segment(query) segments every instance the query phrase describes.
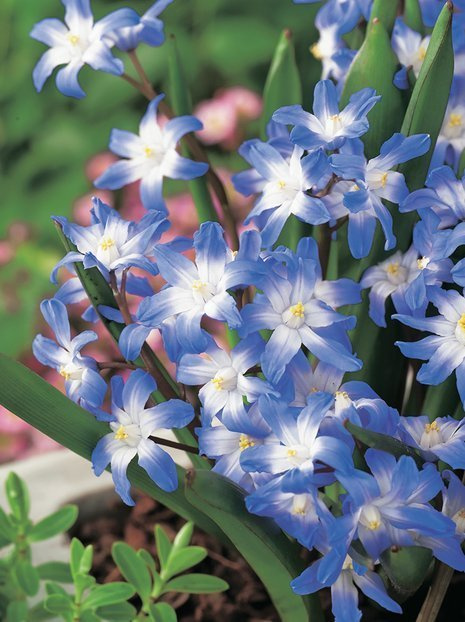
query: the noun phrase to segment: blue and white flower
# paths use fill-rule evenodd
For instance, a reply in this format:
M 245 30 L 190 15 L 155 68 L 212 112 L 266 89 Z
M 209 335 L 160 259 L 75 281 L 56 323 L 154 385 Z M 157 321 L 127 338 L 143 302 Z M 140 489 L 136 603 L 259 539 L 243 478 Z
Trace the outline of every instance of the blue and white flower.
M 92 453 L 92 465 L 94 472 L 98 477 L 111 463 L 111 471 L 116 491 L 127 505 L 135 505 L 130 493 L 130 483 L 126 473 L 129 464 L 137 454 L 139 466 L 145 470 L 156 485 L 168 492 L 175 490 L 178 484 L 176 467 L 172 457 L 153 441 L 149 437 L 161 429 L 183 428 L 195 417 L 192 406 L 184 401 L 175 399 L 167 401 L 150 408 L 144 408 L 150 396 L 156 389 L 155 379 L 142 370 L 135 370 L 124 384 L 121 377 L 115 376 L 111 380 L 112 398 L 112 415 L 96 411 L 97 418 L 108 420 L 112 431 L 101 438 Z
M 116 10 L 94 24 L 89 0 L 62 0 L 65 10 L 64 23 L 54 18 L 44 19 L 33 27 L 29 36 L 51 47 L 42 56 L 33 71 L 33 80 L 35 88 L 40 92 L 45 82 L 57 66 L 67 65 L 58 71 L 56 78 L 56 84 L 59 91 L 70 97 L 83 98 L 85 94 L 78 82 L 78 73 L 86 63 L 96 70 L 122 76 L 124 69 L 122 61 L 112 56 L 110 48 L 106 41 L 106 37 L 116 30 L 138 24 L 140 18 L 133 10 L 126 8 Z
M 398 88 L 405 89 L 409 88 L 408 71 L 410 67 L 417 78 L 426 55 L 427 50 L 431 36 L 422 37 L 422 35 L 408 27 L 405 23 L 402 18 L 397 18 L 392 35 L 392 47 L 397 56 L 402 67 L 396 74 L 394 78 L 394 83 Z
M 128 26 L 117 30 L 109 34 L 107 39 L 119 49 L 123 51 L 130 51 L 135 49 L 141 42 L 151 46 L 159 46 L 165 41 L 164 29 L 164 25 L 162 21 L 158 16 L 174 0 L 157 0 L 141 17 L 139 23 L 133 26 Z
M 106 383 L 100 375 L 97 369 L 97 364 L 93 358 L 81 354 L 82 348 L 98 339 L 97 333 L 89 330 L 82 332 L 72 339 L 68 316 L 65 305 L 57 299 L 42 301 L 40 308 L 45 320 L 55 334 L 58 343 L 40 334 L 35 337 L 32 346 L 34 355 L 39 362 L 54 369 L 64 378 L 66 393 L 70 399 L 78 403 L 82 401 L 89 405 L 98 407 L 102 404 L 107 388 Z
M 195 162 L 179 155 L 176 149 L 178 142 L 185 134 L 202 129 L 202 123 L 193 116 L 183 116 L 170 119 L 162 128 L 157 120 L 157 111 L 160 101 L 165 97 L 162 93 L 149 103 L 147 110 L 140 123 L 138 134 L 116 129 L 111 132 L 109 148 L 123 159 L 113 164 L 95 180 L 94 184 L 97 188 L 118 189 L 140 179 L 140 194 L 142 203 L 147 210 L 167 211 L 163 198 L 163 177 L 187 180 L 204 175 L 209 166 L 203 162 Z
M 447 463 L 454 469 L 465 469 L 465 430 L 463 426 L 465 420 L 458 421 L 452 417 L 439 417 L 431 422 L 427 416 L 407 417 L 403 416 L 400 420 L 399 432 L 402 439 L 405 443 L 419 450 L 424 458 L 429 461 L 441 460 Z
M 346 107 L 340 112 L 337 91 L 334 83 L 329 80 L 322 80 L 315 86 L 313 106 L 314 115 L 304 111 L 300 105 L 285 106 L 277 110 L 273 115 L 273 120 L 282 124 L 295 126 L 291 132 L 291 141 L 304 149 L 313 150 L 322 147 L 331 150 L 340 148 L 346 140 L 360 137 L 368 131 L 369 125 L 367 115 L 380 98 L 373 89 L 366 88 L 352 95 Z

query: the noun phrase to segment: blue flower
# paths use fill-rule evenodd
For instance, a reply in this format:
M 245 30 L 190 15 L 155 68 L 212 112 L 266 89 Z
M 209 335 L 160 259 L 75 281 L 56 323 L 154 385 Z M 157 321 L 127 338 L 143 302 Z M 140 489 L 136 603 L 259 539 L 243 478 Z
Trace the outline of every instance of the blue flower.
M 431 210 L 440 217 L 440 229 L 456 225 L 459 222 L 465 220 L 465 179 L 458 180 L 455 174 L 451 168 L 447 166 L 440 166 L 430 172 L 426 181 L 426 187 L 415 191 L 406 197 L 400 206 L 400 212 L 408 212 L 416 210 L 421 214 L 425 210 Z
M 137 323 L 125 328 L 120 339 L 119 345 L 124 357 L 133 361 L 138 355 L 142 344 L 152 329 L 159 328 L 169 319 L 175 319 L 175 328 L 178 341 L 184 352 L 204 352 L 208 344 L 207 338 L 200 324 L 204 315 L 214 319 L 227 322 L 231 328 L 237 328 L 243 323 L 234 299 L 227 290 L 255 277 L 247 271 L 248 260 L 234 260 L 232 253 L 225 243 L 222 227 L 215 222 L 203 223 L 194 237 L 194 246 L 196 253 L 195 263 L 164 245 L 156 245 L 155 252 L 158 267 L 161 275 L 169 284 L 155 295 L 144 299 L 141 303 L 136 315 Z
M 451 417 L 439 417 L 431 422 L 427 416 L 418 416 L 416 417 L 401 417 L 399 430 L 402 440 L 409 445 L 418 449 L 426 460 L 441 460 L 447 463 L 454 469 L 465 469 L 465 430 L 463 426 L 465 420 L 459 421 Z
M 380 98 L 375 95 L 374 89 L 366 88 L 352 95 L 346 107 L 340 112 L 336 88 L 331 80 L 322 80 L 315 86 L 313 107 L 314 115 L 304 111 L 300 105 L 287 106 L 279 109 L 273 114 L 273 120 L 282 124 L 295 126 L 291 133 L 291 140 L 304 149 L 313 150 L 322 147 L 331 150 L 340 148 L 346 140 L 360 137 L 368 131 L 369 126 L 367 115 Z
M 241 464 L 245 471 L 269 473 L 275 475 L 283 474 L 282 484 L 283 490 L 299 493 L 308 491 L 309 485 L 318 482 L 321 475 L 327 484 L 328 473 L 324 465 L 344 472 L 353 470 L 352 455 L 353 443 L 342 434 L 337 435 L 327 435 L 319 429 L 332 403 L 332 395 L 316 392 L 308 397 L 307 404 L 298 414 L 284 403 L 270 396 L 261 396 L 258 403 L 261 414 L 281 443 L 249 447 L 241 455 Z M 331 430 L 337 434 L 337 426 L 331 426 Z
M 104 38 L 115 30 L 136 25 L 139 21 L 139 16 L 133 10 L 125 8 L 116 10 L 94 24 L 89 0 L 62 0 L 65 10 L 65 24 L 54 18 L 43 20 L 35 25 L 30 33 L 31 37 L 49 46 L 49 50 L 45 52 L 33 70 L 34 87 L 40 92 L 46 80 L 58 65 L 67 65 L 57 73 L 56 84 L 59 91 L 70 97 L 81 98 L 86 95 L 78 83 L 78 73 L 86 63 L 94 69 L 117 75 L 123 74 L 124 70 L 122 61 L 112 56 L 110 48 Z
M 153 46 L 159 46 L 165 41 L 164 28 L 164 24 L 158 17 L 160 14 L 173 0 L 157 0 L 144 14 L 140 19 L 138 24 L 119 29 L 109 34 L 107 38 L 112 43 L 119 49 L 123 51 L 130 51 L 135 49 L 141 42 Z
M 401 134 L 395 134 L 382 145 L 379 156 L 367 162 L 363 156 L 346 153 L 336 154 L 330 157 L 330 162 L 335 173 L 341 178 L 352 182 L 339 182 L 324 200 L 334 220 L 348 215 L 348 241 L 352 256 L 358 259 L 367 256 L 371 248 L 377 220 L 379 220 L 386 240 L 384 249 L 389 250 L 395 247 L 396 239 L 392 230 L 392 217 L 389 211 L 383 204 L 381 198 L 399 205 L 408 195 L 408 189 L 403 174 L 390 170 L 399 164 L 424 154 L 429 149 L 430 139 L 428 135 L 422 134 L 406 137 Z
M 373 475 L 360 471 L 353 473 L 336 473 L 337 478 L 349 493 L 343 505 L 344 519 L 333 533 L 332 544 L 337 548 L 342 542 L 349 543 L 351 539 L 359 539 L 369 556 L 375 560 L 392 545 L 403 546 L 416 546 L 415 535 L 450 538 L 455 533 L 455 525 L 450 519 L 433 508 L 428 502 L 436 496 L 443 486 L 437 469 L 429 463 L 419 472 L 412 457 L 402 456 L 398 461 L 391 455 L 382 451 L 370 449 L 365 452 L 365 459 Z
M 175 490 L 178 486 L 176 467 L 172 458 L 149 437 L 160 429 L 183 428 L 194 418 L 194 412 L 191 405 L 181 400 L 170 400 L 149 408 L 144 408 L 151 393 L 156 390 L 156 384 L 153 378 L 142 370 L 135 370 L 124 384 L 121 377 L 114 376 L 111 381 L 112 395 L 112 416 L 106 416 L 97 410 L 96 417 L 108 420 L 112 431 L 101 438 L 92 453 L 92 465 L 94 472 L 98 477 L 110 463 L 116 491 L 127 505 L 135 505 L 130 493 L 130 484 L 126 473 L 129 463 L 137 454 L 139 465 L 145 470 L 156 485 L 168 492 Z
M 167 211 L 163 198 L 163 177 L 186 180 L 201 176 L 208 170 L 208 164 L 201 162 L 195 162 L 179 155 L 176 149 L 178 142 L 185 134 L 202 129 L 201 121 L 192 116 L 182 116 L 171 119 L 162 128 L 157 121 L 157 107 L 165 95 L 161 94 L 149 103 L 147 110 L 140 123 L 138 135 L 127 131 L 112 129 L 109 148 L 123 159 L 111 165 L 93 184 L 98 188 L 117 189 L 141 179 L 140 194 L 142 203 L 147 210 Z
M 243 452 L 250 447 L 279 443 L 278 439 L 273 435 L 270 428 L 263 418 L 258 407 L 257 401 L 248 408 L 248 418 L 242 421 L 244 427 L 239 431 L 232 431 L 215 419 L 210 426 L 210 419 L 202 420 L 202 427 L 196 429 L 199 443 L 199 452 L 216 461 L 213 470 L 230 479 L 249 492 L 256 488 L 255 482 L 258 481 L 260 485 L 270 477 L 265 474 L 249 473 L 242 468 L 240 458 Z
M 158 274 L 157 266 L 148 257 L 153 255 L 153 246 L 160 238 L 163 232 L 169 228 L 169 223 L 163 215 L 157 212 L 147 214 L 139 223 L 124 220 L 114 209 L 95 198 L 91 212 L 92 224 L 86 227 L 70 223 L 65 218 L 55 219 L 62 225 L 64 234 L 76 245 L 78 251 L 73 251 L 67 254 L 54 268 L 51 276 L 52 282 L 56 283 L 56 276 L 58 269 L 64 266 L 70 267 L 74 262 L 83 262 L 84 268 L 97 267 L 108 280 L 110 270 L 120 274 L 122 270 L 137 266 L 151 274 Z
M 447 470 L 442 472 L 443 478 L 449 481 L 447 488 L 443 492 L 443 506 L 442 511 L 445 515 L 450 517 L 456 524 L 456 535 L 462 542 L 465 537 L 465 486 L 453 472 Z
M 396 342 L 404 356 L 429 361 L 422 365 L 417 375 L 417 380 L 423 384 L 434 385 L 441 384 L 455 369 L 457 381 L 457 387 L 461 400 L 465 405 L 465 298 L 455 291 L 451 290 L 447 291 L 433 287 L 429 293 L 429 298 L 439 311 L 440 315 L 424 318 L 412 317 L 405 315 L 393 315 L 393 318 L 397 319 L 406 325 L 417 329 L 434 333 L 416 342 Z
M 330 216 L 322 200 L 308 195 L 314 186 L 323 187 L 331 175 L 326 156 L 321 149 L 303 157 L 303 149 L 295 146 L 289 158 L 283 157 L 279 150 L 271 145 L 254 139 L 244 144 L 238 152 L 254 167 L 254 171 L 247 171 L 234 175 L 232 179 L 236 190 L 247 196 L 260 191 L 261 196 L 244 222 L 247 223 L 263 214 L 268 216 L 265 226 L 260 228 L 263 245 L 268 248 L 276 241 L 290 215 L 294 215 L 301 220 L 310 224 L 318 225 L 328 221 Z
M 397 18 L 392 35 L 392 47 L 397 56 L 402 67 L 396 74 L 394 78 L 394 83 L 398 88 L 403 89 L 409 88 L 409 84 L 407 72 L 411 68 L 415 76 L 418 77 L 421 68 L 424 60 L 431 37 L 429 36 L 423 37 L 417 32 L 408 27 L 404 22 L 402 18 Z
M 203 418 L 211 421 L 216 415 L 232 431 L 242 431 L 248 415 L 244 397 L 249 404 L 255 402 L 261 394 L 272 392 L 271 387 L 264 381 L 253 375 L 246 376 L 245 373 L 258 362 L 265 345 L 263 340 L 259 334 L 255 334 L 250 337 L 241 341 L 229 353 L 219 347 L 212 339 L 204 354 L 186 354 L 182 356 L 178 364 L 177 373 L 177 381 L 187 385 L 203 385 L 199 392 L 199 397 L 203 407 Z
M 93 358 L 81 355 L 81 349 L 98 338 L 96 333 L 89 330 L 81 333 L 72 339 L 69 321 L 65 305 L 57 299 L 44 300 L 40 306 L 44 319 L 54 332 L 58 343 L 41 335 L 36 336 L 32 345 L 34 356 L 44 365 L 54 368 L 64 378 L 66 391 L 69 398 L 76 402 L 84 401 L 88 404 L 98 406 L 102 404 L 106 392 L 107 386 L 97 370 L 97 364 Z
M 317 266 L 314 261 L 300 257 L 288 266 L 287 274 L 278 274 L 270 261 L 265 262 L 266 274 L 261 278 L 259 286 L 263 294 L 257 295 L 254 302 L 245 306 L 242 311 L 243 325 L 240 333 L 245 335 L 264 329 L 274 330 L 266 345 L 261 361 L 263 371 L 267 379 L 273 383 L 277 383 L 284 373 L 287 365 L 297 353 L 303 344 L 318 358 L 342 370 L 353 371 L 360 369 L 362 363 L 351 353 L 346 331 L 354 326 L 355 318 L 342 315 L 314 296 Z

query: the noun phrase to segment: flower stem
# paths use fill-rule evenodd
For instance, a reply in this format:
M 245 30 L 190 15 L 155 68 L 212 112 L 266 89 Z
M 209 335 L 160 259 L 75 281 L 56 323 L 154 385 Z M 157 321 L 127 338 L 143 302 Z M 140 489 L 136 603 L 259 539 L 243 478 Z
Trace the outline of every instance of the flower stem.
M 429 590 L 416 621 L 417 622 L 435 622 L 441 607 L 454 572 L 452 568 L 441 562 L 438 566 L 433 582 Z
M 198 455 L 200 451 L 196 447 L 182 443 L 180 443 L 163 438 L 154 436 L 148 437 L 157 444 L 160 445 L 165 446 Z

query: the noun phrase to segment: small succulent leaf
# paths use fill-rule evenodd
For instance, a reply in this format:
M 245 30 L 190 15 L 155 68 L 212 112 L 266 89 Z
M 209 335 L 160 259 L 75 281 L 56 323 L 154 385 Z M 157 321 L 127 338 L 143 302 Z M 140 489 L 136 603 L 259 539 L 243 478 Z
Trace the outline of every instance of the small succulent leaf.
M 207 551 L 204 547 L 196 546 L 190 546 L 180 550 L 173 551 L 164 570 L 163 578 L 167 579 L 181 573 L 199 563 L 207 557 Z
M 5 622 L 28 622 L 28 609 L 26 601 L 13 601 L 8 604 L 6 612 L 6 618 Z
M 46 562 L 36 567 L 38 573 L 41 580 L 46 580 L 55 581 L 59 583 L 72 583 L 73 580 L 69 564 L 62 562 Z
M 10 472 L 5 483 L 5 488 L 7 499 L 13 515 L 21 524 L 25 524 L 28 522 L 28 518 L 30 506 L 29 495 L 26 485 L 22 479 L 15 472 Z
M 154 621 L 155 622 L 177 622 L 177 616 L 175 611 L 172 606 L 167 603 L 157 603 L 150 606 L 150 613 Z
M 217 577 L 201 573 L 192 573 L 177 577 L 167 582 L 163 590 L 163 593 L 174 591 L 179 592 L 195 594 L 221 592 L 230 588 L 227 582 Z
M 37 541 L 46 540 L 66 531 L 75 523 L 78 513 L 78 507 L 75 505 L 67 505 L 33 525 L 28 535 L 30 541 L 34 542 Z
M 83 609 L 95 609 L 98 607 L 120 603 L 126 601 L 134 595 L 135 591 L 133 586 L 124 582 L 114 582 L 96 586 L 87 597 L 83 603 Z
M 69 595 L 59 594 L 53 594 L 46 597 L 44 604 L 45 608 L 52 613 L 60 615 L 67 614 L 72 611 L 73 605 L 73 601 Z
M 21 590 L 28 596 L 35 596 L 39 589 L 40 580 L 38 572 L 29 561 L 24 560 L 17 563 L 14 568 L 14 576 Z
M 110 622 L 128 622 L 134 620 L 137 615 L 137 611 L 135 607 L 129 603 L 123 602 L 116 604 L 103 606 L 97 608 L 95 612 L 100 619 Z
M 183 548 L 189 545 L 193 534 L 194 526 L 193 522 L 189 521 L 182 527 L 176 535 L 173 542 L 173 551 L 178 549 Z
M 172 547 L 172 545 L 166 533 L 160 525 L 155 525 L 155 537 L 157 553 L 160 561 L 161 568 L 164 569 L 168 561 Z
M 135 589 L 141 597 L 143 601 L 147 601 L 150 595 L 152 588 L 152 578 L 145 562 L 129 545 L 123 542 L 115 542 L 112 548 L 112 556 L 122 575 Z

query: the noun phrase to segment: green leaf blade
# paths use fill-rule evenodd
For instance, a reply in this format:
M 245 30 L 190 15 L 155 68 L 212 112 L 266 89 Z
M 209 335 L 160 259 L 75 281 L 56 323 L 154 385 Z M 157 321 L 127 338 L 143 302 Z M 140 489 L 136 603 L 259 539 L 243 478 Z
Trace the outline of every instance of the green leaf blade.
M 35 524 L 28 533 L 29 540 L 33 542 L 46 540 L 66 531 L 75 523 L 78 515 L 78 507 L 75 505 L 67 505 Z
M 135 589 L 144 602 L 149 599 L 152 588 L 152 579 L 148 569 L 145 563 L 129 545 L 123 542 L 115 542 L 112 548 L 112 556 L 122 575 Z
M 207 594 L 216 593 L 228 590 L 229 586 L 227 582 L 217 577 L 201 573 L 192 573 L 177 577 L 167 582 L 163 590 L 163 594 L 171 591 L 195 594 Z

